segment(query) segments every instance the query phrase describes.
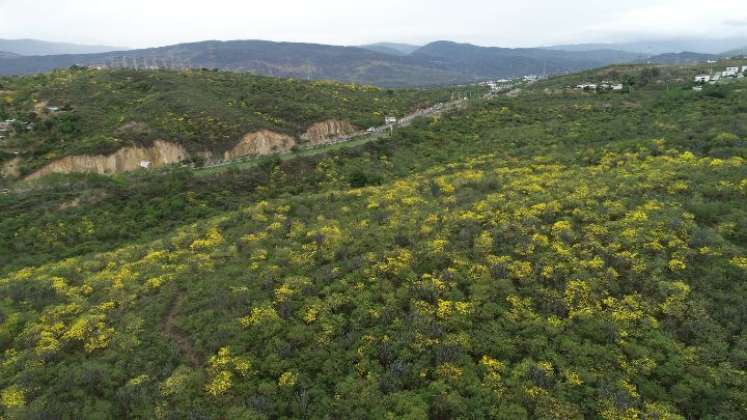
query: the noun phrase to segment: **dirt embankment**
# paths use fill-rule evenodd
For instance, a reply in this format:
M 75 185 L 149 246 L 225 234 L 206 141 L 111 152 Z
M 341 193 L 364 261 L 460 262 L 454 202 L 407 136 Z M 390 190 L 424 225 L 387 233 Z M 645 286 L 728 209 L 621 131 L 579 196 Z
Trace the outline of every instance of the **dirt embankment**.
M 39 178 L 52 173 L 71 173 L 76 172 L 106 174 L 110 174 L 135 170 L 141 168 L 141 162 L 150 162 L 150 167 L 159 167 L 181 162 L 189 158 L 189 154 L 183 146 L 158 139 L 151 147 L 132 147 L 124 148 L 110 155 L 81 155 L 69 156 L 53 162 L 28 176 L 27 180 Z
M 151 147 L 132 147 L 124 148 L 110 155 L 80 155 L 68 156 L 50 163 L 25 178 L 29 180 L 36 179 L 52 173 L 87 173 L 112 174 L 140 169 L 142 163 L 147 162 L 149 168 L 156 168 L 185 161 L 197 155 L 209 162 L 221 159 L 210 151 L 200 151 L 191 155 L 182 145 L 162 140 L 156 140 Z M 289 152 L 298 143 L 294 137 L 268 130 L 259 130 L 245 135 L 238 144 L 223 153 L 223 160 L 227 161 L 249 156 L 258 156 Z M 304 143 L 315 145 L 327 143 L 331 140 L 350 135 L 356 132 L 356 128 L 348 121 L 328 120 L 311 125 L 301 138 Z M 15 159 L 1 168 L 3 176 L 18 176 L 18 165 L 21 159 Z
M 301 140 L 313 144 L 321 144 L 333 139 L 354 134 L 357 130 L 349 121 L 333 120 L 321 121 L 323 122 L 316 123 L 309 127 L 305 133 L 301 135 Z
M 296 140 L 290 136 L 266 130 L 260 130 L 260 131 L 247 134 L 243 138 L 237 145 L 224 153 L 224 160 L 232 160 L 241 157 L 252 155 L 264 155 L 288 152 L 296 145 Z

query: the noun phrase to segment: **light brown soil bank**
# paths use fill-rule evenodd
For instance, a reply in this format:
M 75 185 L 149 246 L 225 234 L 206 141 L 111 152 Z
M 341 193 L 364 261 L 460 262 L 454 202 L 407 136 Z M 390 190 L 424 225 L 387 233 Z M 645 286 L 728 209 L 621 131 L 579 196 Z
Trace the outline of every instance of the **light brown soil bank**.
M 157 139 L 151 147 L 132 147 L 124 148 L 110 155 L 85 155 L 69 156 L 53 162 L 28 176 L 26 179 L 36 179 L 52 173 L 69 173 L 78 172 L 87 173 L 110 174 L 135 170 L 140 168 L 140 163 L 144 161 L 150 162 L 151 167 L 159 167 L 181 162 L 189 158 L 189 154 L 181 145 Z
M 348 121 L 332 120 L 325 121 L 314 124 L 301 136 L 301 140 L 314 144 L 320 144 L 332 139 L 352 134 L 356 132 L 356 128 Z
M 287 135 L 281 134 L 267 130 L 261 130 L 259 131 L 245 135 L 241 141 L 233 148 L 224 153 L 224 160 L 232 160 L 240 157 L 252 155 L 266 155 L 276 153 L 281 153 L 290 151 L 292 147 L 296 145 L 295 139 Z
M 82 155 L 68 156 L 50 163 L 28 176 L 27 180 L 37 179 L 52 173 L 87 173 L 110 174 L 133 171 L 141 168 L 141 162 L 150 162 L 150 168 L 156 168 L 185 161 L 192 157 L 183 146 L 162 140 L 156 140 L 151 147 L 132 147 L 124 148 L 110 155 Z M 239 143 L 223 153 L 223 160 L 228 161 L 247 156 L 257 156 L 289 152 L 297 143 L 296 139 L 288 135 L 266 130 L 259 130 L 245 135 Z M 314 145 L 326 143 L 330 140 L 355 133 L 356 129 L 349 121 L 327 120 L 313 125 L 300 137 L 303 141 Z M 21 159 L 14 159 L 2 167 L 2 176 L 18 176 L 18 165 Z M 210 162 L 218 159 L 211 151 L 203 151 L 193 154 Z

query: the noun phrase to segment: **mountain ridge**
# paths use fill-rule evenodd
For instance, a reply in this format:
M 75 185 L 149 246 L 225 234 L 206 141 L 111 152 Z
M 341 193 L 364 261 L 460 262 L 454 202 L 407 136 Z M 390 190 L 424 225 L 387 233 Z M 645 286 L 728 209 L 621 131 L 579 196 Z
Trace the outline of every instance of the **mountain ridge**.
M 258 40 L 236 40 L 232 41 L 206 41 L 145 49 L 93 54 L 25 57 L 0 60 L 0 75 L 32 74 L 75 65 L 105 68 L 119 67 L 136 68 L 168 68 L 172 69 L 209 68 L 279 77 L 321 80 L 333 80 L 390 87 L 425 86 L 467 83 L 494 78 L 511 78 L 531 74 L 559 74 L 637 60 L 640 55 L 611 51 L 578 53 L 535 48 L 515 49 L 484 47 L 447 41 L 438 41 L 424 46 L 408 55 L 401 56 L 373 51 L 364 48 L 305 43 L 277 42 Z

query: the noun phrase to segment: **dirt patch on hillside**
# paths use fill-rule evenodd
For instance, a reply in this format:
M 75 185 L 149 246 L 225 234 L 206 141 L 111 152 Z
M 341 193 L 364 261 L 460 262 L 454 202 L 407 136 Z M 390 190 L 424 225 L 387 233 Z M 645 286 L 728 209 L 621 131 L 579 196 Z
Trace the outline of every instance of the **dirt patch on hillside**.
M 268 130 L 260 130 L 260 131 L 247 134 L 243 138 L 237 145 L 224 153 L 224 160 L 232 160 L 240 157 L 249 156 L 267 155 L 271 154 L 288 152 L 297 144 L 293 137 Z
M 69 156 L 53 162 L 25 178 L 29 180 L 39 178 L 52 173 L 87 173 L 110 174 L 132 171 L 141 168 L 141 162 L 150 162 L 150 167 L 155 168 L 181 162 L 190 158 L 184 146 L 157 139 L 151 147 L 132 147 L 124 148 L 110 155 L 83 155 Z
M 301 137 L 301 140 L 314 144 L 319 144 L 337 138 L 347 136 L 356 132 L 356 128 L 348 121 L 334 120 L 328 120 L 313 124 Z

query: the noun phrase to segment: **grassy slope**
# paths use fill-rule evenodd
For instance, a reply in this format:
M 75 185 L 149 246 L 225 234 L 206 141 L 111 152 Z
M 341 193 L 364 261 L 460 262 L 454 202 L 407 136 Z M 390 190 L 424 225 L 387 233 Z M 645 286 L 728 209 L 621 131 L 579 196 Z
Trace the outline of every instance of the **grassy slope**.
M 301 134 L 313 123 L 333 118 L 347 120 L 362 129 L 382 123 L 384 115 L 402 116 L 416 109 L 451 97 L 450 89 L 416 90 L 384 90 L 372 87 L 328 82 L 308 82 L 211 71 L 180 72 L 160 71 L 94 71 L 79 70 L 54 72 L 36 76 L 0 79 L 0 119 L 11 118 L 35 123 L 35 130 L 21 134 L 0 147 L 0 158 L 10 159 L 15 151 L 21 152 L 27 169 L 66 155 L 89 153 L 109 153 L 127 145 L 147 143 L 156 139 L 166 139 L 184 144 L 191 150 L 224 149 L 234 145 L 244 134 L 264 128 L 293 135 Z M 70 111 L 52 115 L 41 112 L 37 105 L 43 103 L 63 107 L 69 107 Z
M 668 418 L 740 417 L 747 409 L 747 339 L 745 311 L 747 259 L 747 167 L 745 86 L 736 83 L 717 95 L 699 95 L 687 90 L 638 90 L 628 95 L 543 95 L 539 89 L 515 99 L 499 99 L 438 121 L 423 121 L 380 142 L 282 162 L 270 159 L 247 170 L 200 177 L 182 171 L 159 177 L 62 177 L 45 190 L 0 198 L 4 277 L 0 278 L 0 349 L 5 350 L 0 369 L 0 384 L 6 416 L 139 417 L 383 417 L 614 418 L 641 416 Z M 79 207 L 47 212 L 79 197 Z

